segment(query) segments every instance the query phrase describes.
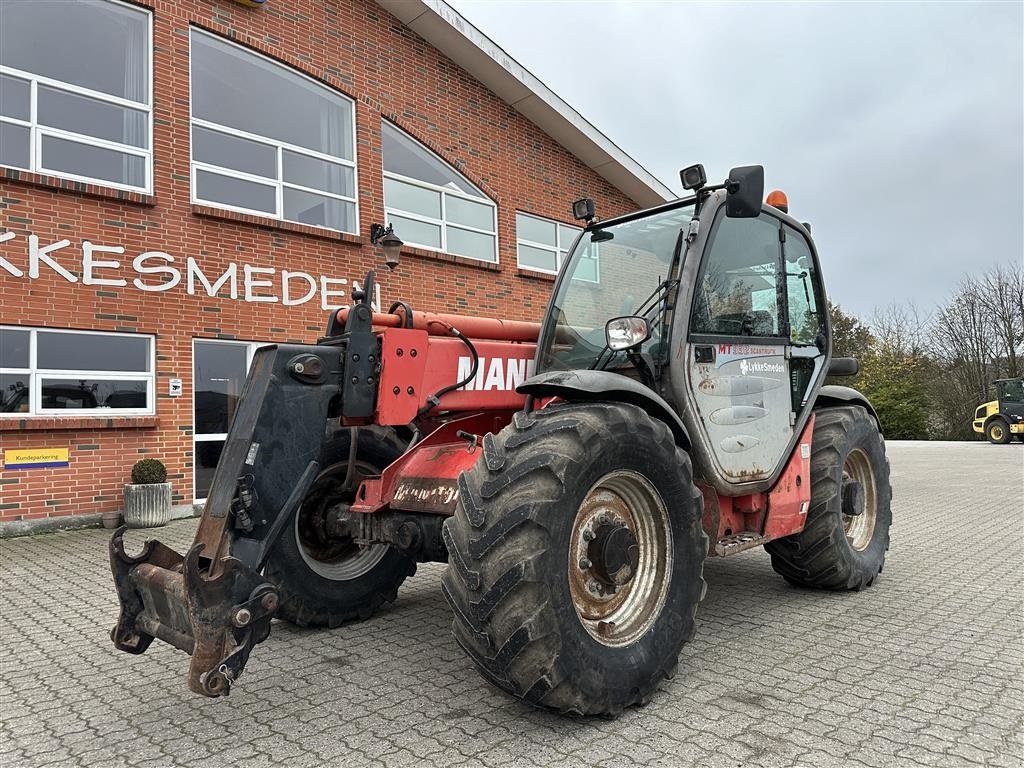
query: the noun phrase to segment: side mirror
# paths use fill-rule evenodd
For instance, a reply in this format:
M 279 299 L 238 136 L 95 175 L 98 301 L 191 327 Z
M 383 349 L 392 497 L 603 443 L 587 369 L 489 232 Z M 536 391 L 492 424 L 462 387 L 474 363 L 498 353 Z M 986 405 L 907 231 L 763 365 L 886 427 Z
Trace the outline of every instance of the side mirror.
M 641 344 L 651 336 L 651 329 L 649 321 L 645 318 L 637 316 L 624 316 L 611 319 L 607 322 L 605 331 L 607 348 L 613 351 L 625 350 Z
M 830 362 L 827 375 L 832 376 L 856 376 L 859 372 L 859 362 L 857 358 L 833 357 Z
M 757 218 L 761 213 L 764 190 L 764 170 L 762 165 L 733 168 L 726 183 L 727 194 L 726 209 L 726 215 L 730 218 Z

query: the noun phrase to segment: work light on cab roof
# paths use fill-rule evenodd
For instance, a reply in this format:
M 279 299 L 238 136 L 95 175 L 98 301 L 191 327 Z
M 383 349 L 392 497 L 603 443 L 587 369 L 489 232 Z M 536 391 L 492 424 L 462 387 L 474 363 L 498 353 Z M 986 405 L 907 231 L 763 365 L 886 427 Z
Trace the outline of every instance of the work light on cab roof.
M 576 220 L 585 221 L 588 225 L 594 221 L 596 213 L 596 207 L 593 199 L 589 198 L 581 198 L 572 203 L 573 218 Z

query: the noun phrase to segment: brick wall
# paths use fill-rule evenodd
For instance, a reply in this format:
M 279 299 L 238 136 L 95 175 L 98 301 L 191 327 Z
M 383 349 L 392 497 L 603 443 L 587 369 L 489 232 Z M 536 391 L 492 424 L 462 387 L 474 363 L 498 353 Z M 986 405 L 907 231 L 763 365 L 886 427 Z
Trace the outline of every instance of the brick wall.
M 46 245 L 67 237 L 71 244 L 52 256 L 80 278 L 82 241 L 125 247 L 122 269 L 144 251 L 159 250 L 173 255 L 179 268 L 188 256 L 196 257 L 208 274 L 220 275 L 232 261 L 352 279 L 382 264 L 365 237 L 371 223 L 384 221 L 379 122 L 389 118 L 454 165 L 498 203 L 500 263 L 497 267 L 409 249 L 395 273 L 381 275 L 384 305 L 401 297 L 417 308 L 521 319 L 540 319 L 551 285 L 551 280 L 522 273 L 515 265 L 515 211 L 521 210 L 564 221 L 572 198 L 594 196 L 604 217 L 637 207 L 461 69 L 369 0 L 289 0 L 254 9 L 235 3 L 185 0 L 139 3 L 154 13 L 154 191 L 149 197 L 7 171 L 0 181 L 0 230 L 16 236 L 0 244 L 0 257 L 25 270 L 30 233 Z M 0 471 L 0 521 L 101 512 L 120 508 L 120 494 L 133 462 L 145 454 L 167 463 L 176 503 L 192 501 L 192 338 L 313 341 L 326 318 L 317 301 L 287 308 L 279 303 L 248 303 L 225 296 L 188 295 L 183 284 L 164 293 L 144 293 L 131 286 L 123 288 L 72 283 L 43 266 L 39 279 L 16 278 L 0 268 L 0 324 L 150 333 L 157 337 L 157 418 L 0 419 L 0 448 L 69 447 L 70 468 Z M 231 38 L 308 74 L 355 99 L 361 235 L 334 237 L 307 227 L 218 212 L 190 204 L 189 171 L 188 32 L 191 24 Z M 167 379 L 183 378 L 185 397 L 167 397 Z

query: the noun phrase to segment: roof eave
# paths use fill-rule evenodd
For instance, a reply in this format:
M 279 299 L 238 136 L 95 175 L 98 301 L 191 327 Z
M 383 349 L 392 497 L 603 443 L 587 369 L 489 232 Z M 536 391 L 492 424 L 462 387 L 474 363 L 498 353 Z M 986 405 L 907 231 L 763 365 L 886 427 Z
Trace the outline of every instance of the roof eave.
M 442 0 L 376 0 L 381 7 L 460 66 L 504 101 L 513 107 L 572 154 L 640 206 L 645 207 L 673 199 L 678 196 L 627 154 L 490 39 Z

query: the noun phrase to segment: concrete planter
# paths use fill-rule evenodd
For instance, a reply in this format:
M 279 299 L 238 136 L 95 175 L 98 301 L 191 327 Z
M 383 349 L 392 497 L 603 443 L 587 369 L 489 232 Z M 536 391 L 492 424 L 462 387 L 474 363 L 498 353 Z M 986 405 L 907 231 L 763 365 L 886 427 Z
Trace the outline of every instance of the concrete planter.
M 125 484 L 124 489 L 124 523 L 131 528 L 153 527 L 166 525 L 171 520 L 171 486 L 169 482 L 151 484 Z

